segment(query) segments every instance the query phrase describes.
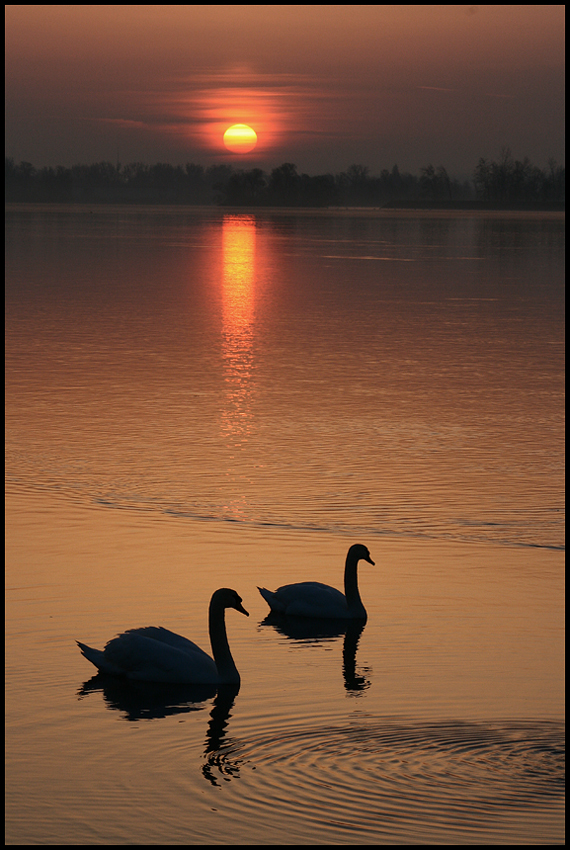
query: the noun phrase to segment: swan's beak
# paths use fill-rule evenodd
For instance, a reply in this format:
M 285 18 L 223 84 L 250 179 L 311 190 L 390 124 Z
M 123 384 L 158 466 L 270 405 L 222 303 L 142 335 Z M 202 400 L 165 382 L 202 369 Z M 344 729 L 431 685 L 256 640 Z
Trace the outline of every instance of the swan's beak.
M 375 565 L 375 563 L 369 556 L 365 558 L 366 561 L 372 565 Z
M 235 609 L 245 615 L 249 617 L 249 611 L 248 613 L 240 602 L 235 605 Z

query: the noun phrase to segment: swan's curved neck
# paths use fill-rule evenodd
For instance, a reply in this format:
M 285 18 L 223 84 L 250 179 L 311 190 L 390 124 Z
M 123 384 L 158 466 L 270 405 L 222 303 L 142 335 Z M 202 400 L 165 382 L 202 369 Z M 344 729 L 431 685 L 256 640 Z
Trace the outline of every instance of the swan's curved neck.
M 209 630 L 212 652 L 213 656 L 221 683 L 228 684 L 240 684 L 240 677 L 231 653 L 227 637 L 225 618 L 225 608 L 212 600 L 209 610 Z
M 357 572 L 358 558 L 349 553 L 347 557 L 345 565 L 344 582 L 345 594 L 348 608 L 352 615 L 366 617 L 366 612 L 359 593 L 358 585 Z

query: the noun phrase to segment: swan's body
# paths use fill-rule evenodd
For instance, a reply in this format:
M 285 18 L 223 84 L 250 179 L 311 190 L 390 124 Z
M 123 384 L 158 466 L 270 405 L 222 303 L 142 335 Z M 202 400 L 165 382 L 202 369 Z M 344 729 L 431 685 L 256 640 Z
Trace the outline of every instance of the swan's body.
M 209 608 L 209 629 L 213 658 L 191 641 L 164 628 L 148 627 L 129 630 L 108 642 L 103 651 L 94 649 L 77 641 L 83 655 L 102 672 L 135 680 L 179 684 L 239 684 L 240 678 L 229 648 L 225 624 L 225 609 L 231 607 L 248 616 L 248 612 L 243 607 L 241 597 L 233 590 L 221 588 L 212 595 Z
M 366 619 L 367 615 L 359 594 L 357 578 L 357 565 L 359 560 L 363 559 L 374 565 L 367 548 L 360 544 L 354 544 L 348 551 L 346 560 L 344 578 L 345 594 L 334 588 L 319 582 L 302 582 L 283 586 L 274 591 L 270 591 L 264 588 L 258 588 L 273 612 L 291 616 L 319 618 L 354 619 Z

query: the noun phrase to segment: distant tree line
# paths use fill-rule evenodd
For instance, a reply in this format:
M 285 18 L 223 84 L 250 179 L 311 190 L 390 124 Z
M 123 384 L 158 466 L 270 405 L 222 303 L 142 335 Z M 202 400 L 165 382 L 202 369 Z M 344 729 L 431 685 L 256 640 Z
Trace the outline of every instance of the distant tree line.
M 491 161 L 481 158 L 476 166 L 473 177 L 476 194 L 480 200 L 495 203 L 500 205 L 522 203 L 529 201 L 542 202 L 565 202 L 565 168 L 557 163 L 554 159 L 549 159 L 547 168 L 543 170 L 535 166 L 526 158 L 522 161 L 514 160 L 509 148 L 504 148 L 498 161 Z
M 125 165 L 102 162 L 89 165 L 76 165 L 69 168 L 61 166 L 37 169 L 29 162 L 15 163 L 13 159 L 5 159 L 5 197 L 7 201 L 110 203 L 212 204 L 218 201 L 219 192 L 214 189 L 215 185 L 226 182 L 232 173 L 232 167 L 225 165 L 215 166 L 205 169 L 200 165 L 189 163 L 184 166 L 173 166 L 162 162 L 151 166 L 138 162 Z
M 449 178 L 445 169 L 441 167 L 436 170 L 431 166 L 422 169 L 419 177 L 400 172 L 396 164 L 390 171 L 384 169 L 379 176 L 372 176 L 366 166 L 352 164 L 347 171 L 336 175 L 328 174 L 313 176 L 298 173 L 295 164 L 284 163 L 267 175 L 259 169 L 232 173 L 226 181 L 218 186 L 222 196 L 222 203 L 231 205 L 290 206 L 300 207 L 349 206 L 384 206 L 396 202 L 468 200 L 474 197 L 472 186 Z
M 345 172 L 312 176 L 299 172 L 293 163 L 284 163 L 267 174 L 259 168 L 237 170 L 228 165 L 205 167 L 192 163 L 177 166 L 161 163 L 151 166 L 138 162 L 125 165 L 104 162 L 67 168 L 62 166 L 37 169 L 30 163 L 6 158 L 5 199 L 12 202 L 145 203 L 242 206 L 343 207 L 437 206 L 560 207 L 564 204 L 565 169 L 552 159 L 544 170 L 534 166 L 526 157 L 522 162 L 514 160 L 509 149 L 504 149 L 497 161 L 479 159 L 471 181 L 460 182 L 451 177 L 443 166 L 426 165 L 417 175 L 399 171 L 397 164 L 374 177 L 366 166 L 352 165 Z

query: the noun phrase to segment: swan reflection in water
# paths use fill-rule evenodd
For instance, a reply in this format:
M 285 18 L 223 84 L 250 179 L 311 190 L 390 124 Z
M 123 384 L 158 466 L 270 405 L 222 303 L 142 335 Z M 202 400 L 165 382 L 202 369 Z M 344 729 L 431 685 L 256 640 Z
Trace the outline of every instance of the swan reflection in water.
M 84 683 L 77 695 L 82 698 L 93 692 L 101 692 L 108 709 L 122 712 L 127 721 L 138 721 L 148 719 L 158 719 L 203 710 L 206 701 L 215 697 L 219 686 L 213 685 L 183 685 L 133 681 L 103 673 L 99 673 Z
M 235 699 L 239 691 L 239 685 L 178 685 L 141 682 L 123 679 L 103 673 L 99 673 L 83 684 L 78 693 L 80 699 L 94 692 L 101 692 L 108 709 L 122 712 L 125 719 L 132 722 L 170 717 L 204 710 L 206 702 L 213 698 L 213 702 L 205 738 L 204 754 L 205 760 L 202 766 L 202 774 L 212 785 L 218 785 L 216 772 L 226 781 L 238 777 L 241 760 L 229 756 L 228 744 L 236 745 L 235 739 L 226 740 L 226 730 Z
M 302 642 L 308 644 L 322 644 L 344 635 L 342 671 L 345 689 L 350 692 L 359 692 L 367 689 L 371 684 L 367 676 L 370 672 L 369 668 L 363 668 L 360 675 L 356 670 L 356 654 L 360 637 L 366 625 L 365 620 L 321 619 L 312 619 L 304 617 L 295 617 L 276 613 L 272 611 L 266 617 L 259 626 L 271 626 L 280 634 L 291 640 Z
M 232 752 L 236 749 L 236 739 L 226 739 L 225 734 L 233 704 L 239 690 L 239 686 L 225 685 L 219 687 L 211 712 L 206 737 L 205 755 L 206 759 L 202 767 L 202 775 L 213 785 L 218 786 L 216 771 L 225 782 L 238 777 L 241 764 L 243 760 L 230 755 L 229 745 L 232 744 Z

